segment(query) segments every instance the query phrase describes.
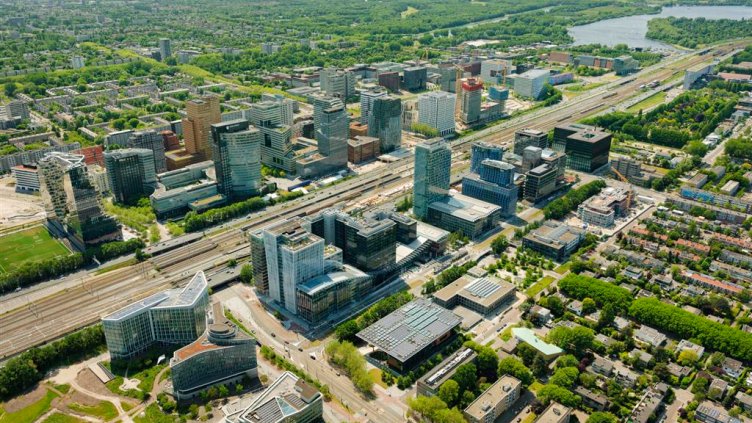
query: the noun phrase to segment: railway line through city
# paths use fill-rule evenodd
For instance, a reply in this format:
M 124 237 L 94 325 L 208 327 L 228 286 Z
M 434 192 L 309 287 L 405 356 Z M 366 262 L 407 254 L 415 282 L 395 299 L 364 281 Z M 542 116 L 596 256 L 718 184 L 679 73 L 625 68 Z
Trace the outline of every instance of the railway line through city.
M 47 297 L 32 301 L 21 307 L 3 310 L 5 304 L 0 299 L 0 326 L 4 335 L 0 341 L 0 359 L 5 359 L 34 346 L 43 344 L 99 320 L 101 316 L 168 287 L 177 286 L 191 277 L 182 269 L 209 269 L 222 259 L 227 247 L 234 248 L 247 247 L 247 232 L 278 220 L 310 214 L 336 204 L 370 197 L 388 186 L 395 187 L 409 183 L 413 168 L 412 157 L 407 157 L 386 166 L 286 203 L 278 204 L 222 226 L 202 239 L 132 266 L 83 279 L 81 284 L 53 293 Z M 563 120 L 573 119 L 577 120 L 616 105 L 635 94 L 641 85 L 652 80 L 665 80 L 678 70 L 672 64 L 683 61 L 681 68 L 685 69 L 713 59 L 713 52 L 700 55 L 696 54 L 687 60 L 685 56 L 646 70 L 626 81 L 618 81 L 553 107 L 518 117 L 452 142 L 455 161 L 468 151 L 472 142 L 482 140 L 506 146 L 516 130 L 531 127 L 547 131 Z M 720 49 L 721 54 L 727 54 L 744 43 L 739 42 Z

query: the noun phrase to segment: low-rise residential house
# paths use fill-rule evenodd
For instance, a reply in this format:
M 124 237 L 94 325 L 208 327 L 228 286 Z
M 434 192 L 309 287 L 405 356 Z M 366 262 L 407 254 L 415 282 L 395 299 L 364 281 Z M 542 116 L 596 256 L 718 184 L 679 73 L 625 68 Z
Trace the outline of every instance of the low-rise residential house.
M 626 319 L 619 316 L 616 316 L 613 322 L 613 326 L 620 332 L 625 330 L 629 328 L 630 324 L 630 321 Z
M 723 398 L 728 388 L 729 384 L 724 380 L 720 378 L 714 378 L 710 384 L 708 390 L 708 397 L 710 398 L 719 400 Z
M 650 345 L 657 348 L 663 345 L 666 341 L 667 337 L 663 334 L 655 329 L 647 326 L 643 324 L 638 330 L 634 332 L 634 337 L 639 341 Z
M 648 390 L 642 397 L 633 409 L 629 421 L 632 423 L 648 423 L 654 421 L 656 416 L 659 414 L 659 410 L 662 404 L 665 393 L 655 387 Z
M 540 325 L 544 325 L 550 321 L 552 317 L 550 310 L 546 308 L 540 306 L 536 304 L 531 307 L 529 312 L 531 321 L 538 323 Z
M 567 305 L 567 309 L 578 316 L 582 316 L 582 304 L 583 303 L 578 300 L 573 300 Z
M 682 366 L 678 364 L 672 362 L 667 364 L 667 369 L 671 375 L 676 377 L 681 380 L 683 378 L 690 375 L 691 369 L 686 366 Z
M 699 404 L 695 412 L 695 417 L 697 421 L 705 423 L 739 423 L 742 422 L 738 419 L 730 416 L 726 410 L 720 405 L 714 402 L 708 401 L 706 400 Z
M 740 377 L 744 370 L 743 365 L 740 361 L 727 357 L 722 364 L 722 368 L 725 374 L 731 378 L 736 379 Z
M 744 410 L 748 412 L 752 412 L 752 396 L 749 395 L 742 391 L 736 392 L 735 398 L 737 402 Z
M 614 363 L 610 360 L 606 358 L 596 355 L 595 358 L 590 367 L 590 370 L 595 373 L 608 377 L 610 376 L 613 371 L 614 367 Z
M 682 339 L 677 346 L 676 351 L 680 353 L 685 350 L 690 350 L 696 353 L 699 359 L 704 354 L 705 348 L 690 341 L 685 339 Z
M 676 286 L 673 280 L 669 277 L 665 275 L 657 275 L 652 278 L 651 282 L 660 286 L 662 290 L 671 291 L 676 290 Z
M 614 378 L 616 382 L 620 385 L 625 388 L 632 388 L 636 383 L 639 376 L 637 373 L 629 369 L 621 367 L 616 369 L 614 373 Z
M 603 411 L 608 407 L 610 403 L 608 399 L 605 395 L 595 393 L 581 386 L 577 386 L 574 390 L 575 393 L 581 397 L 584 405 L 597 411 Z
M 608 347 L 615 343 L 616 341 L 614 339 L 603 334 L 597 334 L 594 339 L 605 346 Z
M 636 360 L 636 364 L 639 366 L 645 367 L 649 365 L 650 361 L 654 358 L 652 354 L 646 352 L 635 348 L 629 354 Z
M 642 278 L 643 274 L 642 270 L 639 268 L 635 266 L 628 266 L 625 270 L 624 268 L 623 274 L 628 277 L 635 280 L 639 280 Z

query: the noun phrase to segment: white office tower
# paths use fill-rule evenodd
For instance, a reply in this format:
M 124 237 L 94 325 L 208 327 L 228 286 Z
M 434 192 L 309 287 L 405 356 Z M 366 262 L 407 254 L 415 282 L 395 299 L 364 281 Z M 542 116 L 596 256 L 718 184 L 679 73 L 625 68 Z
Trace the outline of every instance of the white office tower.
M 455 108 L 456 94 L 442 91 L 435 91 L 424 94 L 419 97 L 418 112 L 418 122 L 429 126 L 438 130 L 440 135 L 452 134 L 455 130 Z

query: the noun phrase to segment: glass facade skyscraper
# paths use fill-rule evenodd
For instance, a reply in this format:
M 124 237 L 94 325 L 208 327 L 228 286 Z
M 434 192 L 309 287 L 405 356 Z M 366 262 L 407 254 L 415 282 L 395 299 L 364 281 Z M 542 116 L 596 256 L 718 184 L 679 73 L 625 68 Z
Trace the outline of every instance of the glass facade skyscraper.
M 157 183 L 152 151 L 145 149 L 121 149 L 104 153 L 104 157 L 110 189 L 116 202 L 128 204 L 132 204 L 141 198 L 153 193 Z
M 209 302 L 207 282 L 204 273 L 199 271 L 183 289 L 175 289 L 161 292 L 129 305 L 103 318 L 102 322 L 108 348 L 113 359 L 127 359 L 143 352 L 155 343 L 187 344 L 197 339 L 206 330 L 206 313 Z
M 373 100 L 369 114 L 368 127 L 368 136 L 379 138 L 381 152 L 389 152 L 398 149 L 401 145 L 402 123 L 402 104 L 399 98 L 392 96 L 382 96 Z
M 413 214 L 420 219 L 425 219 L 428 214 L 429 203 L 447 196 L 450 184 L 451 150 L 446 142 L 440 138 L 434 138 L 416 146 L 415 150 Z
M 229 198 L 246 198 L 260 193 L 262 186 L 261 140 L 262 136 L 259 130 L 250 126 L 247 120 L 235 120 L 211 125 L 212 137 L 213 157 L 218 185 L 218 192 Z

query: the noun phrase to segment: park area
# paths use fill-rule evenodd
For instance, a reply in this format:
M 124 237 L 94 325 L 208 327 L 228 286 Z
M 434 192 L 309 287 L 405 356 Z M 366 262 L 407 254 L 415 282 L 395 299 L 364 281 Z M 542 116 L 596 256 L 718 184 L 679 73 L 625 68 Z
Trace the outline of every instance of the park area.
M 0 237 L 0 274 L 7 272 L 27 261 L 39 261 L 69 254 L 69 250 L 60 242 L 52 237 L 46 228 L 42 226 L 37 226 L 32 228 L 13 233 Z

